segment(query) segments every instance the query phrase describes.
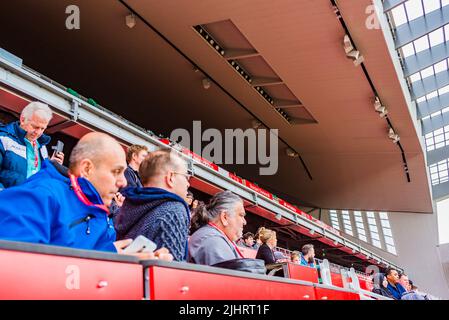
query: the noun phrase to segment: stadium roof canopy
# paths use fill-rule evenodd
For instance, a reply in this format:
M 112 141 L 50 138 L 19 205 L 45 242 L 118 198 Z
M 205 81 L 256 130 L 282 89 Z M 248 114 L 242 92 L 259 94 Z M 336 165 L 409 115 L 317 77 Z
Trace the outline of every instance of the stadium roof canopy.
M 321 208 L 431 213 L 432 197 L 427 171 L 422 134 L 434 133 L 434 147 L 427 141 L 429 163 L 434 165 L 449 158 L 446 142 L 441 146 L 438 130 L 444 130 L 449 123 L 444 114 L 448 84 L 447 61 L 449 57 L 444 26 L 449 16 L 445 1 L 375 1 L 379 15 L 378 21 L 372 19 L 374 10 L 371 0 L 359 0 L 195 1 L 126 0 L 122 1 L 77 1 L 80 11 L 80 30 L 67 30 L 65 12 L 71 1 L 43 1 L 21 0 L 0 3 L 0 11 L 9 13 L 0 20 L 2 35 L 0 46 L 23 58 L 25 64 L 99 102 L 105 107 L 146 128 L 167 135 L 175 128 L 192 129 L 192 120 L 202 120 L 202 128 L 251 128 L 256 119 L 267 127 L 279 129 L 279 172 L 273 176 L 259 176 L 257 165 L 226 165 L 227 169 L 256 182 L 262 187 L 294 203 Z M 344 35 L 364 58 L 363 63 L 356 66 L 344 49 Z M 438 9 L 424 9 L 421 15 L 409 12 L 408 7 L 411 2 L 439 3 Z M 387 117 L 380 117 L 374 106 L 376 95 L 388 111 Z M 136 26 L 128 29 L 124 18 L 132 12 L 136 18 Z M 445 192 L 445 178 L 438 176 L 440 194 Z M 389 137 L 390 127 L 400 138 L 397 144 Z M 286 153 L 287 146 L 298 153 L 303 161 Z M 203 78 L 211 79 L 210 89 L 204 90 Z M 425 49 L 418 44 L 429 41 Z

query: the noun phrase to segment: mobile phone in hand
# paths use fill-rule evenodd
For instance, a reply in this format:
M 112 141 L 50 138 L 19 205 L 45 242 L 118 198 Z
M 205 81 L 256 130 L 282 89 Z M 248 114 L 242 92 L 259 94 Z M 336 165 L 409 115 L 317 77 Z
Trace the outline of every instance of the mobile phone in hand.
M 58 154 L 60 152 L 62 153 L 63 152 L 64 144 L 62 141 L 58 140 L 56 146 L 53 146 L 52 149 L 54 149 L 54 155 Z
M 129 253 L 148 252 L 153 252 L 157 247 L 157 246 L 154 242 L 142 235 L 139 235 L 138 237 L 134 239 L 132 243 L 123 250 L 124 253 Z

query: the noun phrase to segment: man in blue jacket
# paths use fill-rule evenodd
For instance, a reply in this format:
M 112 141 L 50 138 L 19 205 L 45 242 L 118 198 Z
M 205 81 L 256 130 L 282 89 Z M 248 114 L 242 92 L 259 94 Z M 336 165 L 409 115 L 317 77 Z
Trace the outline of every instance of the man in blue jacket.
M 302 252 L 301 256 L 301 260 L 300 264 L 306 266 L 308 266 L 314 268 L 316 267 L 315 260 L 315 255 L 314 246 L 311 244 L 305 244 L 302 248 L 301 250 Z
M 401 300 L 401 298 L 402 294 L 406 292 L 405 288 L 399 283 L 399 275 L 397 270 L 391 267 L 388 267 L 385 273 L 386 279 L 387 277 L 388 283 L 387 288 L 393 296 L 395 300 Z
M 81 138 L 71 153 L 69 170 L 65 172 L 63 167 L 52 163 L 48 160 L 44 161 L 41 170 L 30 178 L 26 183 L 0 192 L 0 239 L 57 245 L 85 249 L 115 252 L 119 252 L 130 243 L 130 238 L 114 243 L 116 235 L 112 222 L 108 218 L 108 207 L 119 188 L 126 186 L 126 180 L 123 173 L 126 167 L 124 150 L 116 140 L 104 133 L 90 133 Z M 165 249 L 155 254 L 166 254 L 169 252 Z M 170 256 L 163 257 L 170 261 Z M 155 255 L 147 255 L 148 259 Z
M 21 184 L 29 177 L 39 171 L 43 162 L 48 156 L 46 146 L 50 141 L 50 137 L 43 133 L 52 117 L 52 111 L 47 105 L 39 102 L 31 102 L 21 112 L 20 120 L 0 127 L 0 190 L 17 185 Z M 60 153 L 53 155 L 52 159 L 62 164 L 64 159 L 64 155 L 61 151 Z

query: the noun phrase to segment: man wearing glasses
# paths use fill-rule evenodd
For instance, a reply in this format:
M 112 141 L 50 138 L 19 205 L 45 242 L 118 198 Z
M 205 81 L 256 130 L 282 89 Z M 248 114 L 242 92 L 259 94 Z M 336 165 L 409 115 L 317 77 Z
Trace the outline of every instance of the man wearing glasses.
M 187 195 L 191 175 L 188 172 L 186 163 L 176 152 L 169 149 L 163 149 L 149 153 L 145 160 L 140 164 L 139 173 L 144 187 L 126 188 L 123 192 L 125 200 L 116 219 L 115 224 L 118 239 L 124 239 L 134 236 L 143 235 L 156 243 L 158 248 L 165 247 L 171 252 L 175 261 L 185 261 L 187 257 L 187 240 L 190 222 L 190 214 L 188 206 L 184 199 Z

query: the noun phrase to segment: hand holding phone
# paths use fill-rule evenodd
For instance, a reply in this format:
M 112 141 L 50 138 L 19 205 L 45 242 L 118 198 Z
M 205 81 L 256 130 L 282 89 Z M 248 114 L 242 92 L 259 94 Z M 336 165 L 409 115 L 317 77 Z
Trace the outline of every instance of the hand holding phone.
M 52 149 L 54 150 L 54 154 L 62 153 L 63 152 L 64 144 L 62 141 L 58 140 L 56 146 L 53 146 Z
M 157 247 L 157 246 L 154 242 L 142 235 L 139 235 L 138 237 L 134 239 L 132 243 L 123 250 L 123 253 L 129 253 L 148 252 L 153 252 Z
M 57 162 L 62 165 L 64 160 L 64 155 L 63 151 L 64 143 L 61 141 L 59 139 L 56 145 L 51 148 L 54 149 L 53 156 L 52 154 L 51 160 L 55 160 Z

